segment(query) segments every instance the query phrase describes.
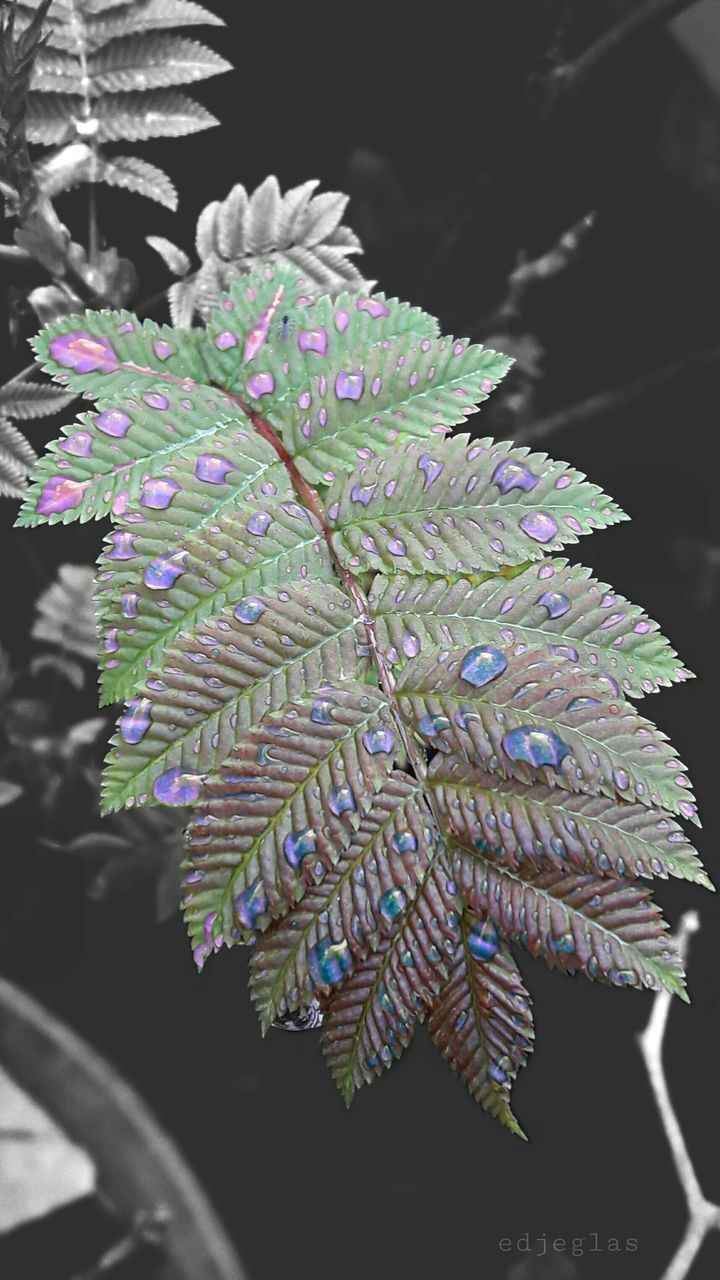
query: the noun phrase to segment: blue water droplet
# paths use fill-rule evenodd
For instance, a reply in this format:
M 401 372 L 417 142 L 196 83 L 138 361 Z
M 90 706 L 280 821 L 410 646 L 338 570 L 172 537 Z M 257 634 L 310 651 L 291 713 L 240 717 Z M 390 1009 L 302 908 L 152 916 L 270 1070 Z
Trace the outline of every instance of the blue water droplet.
M 593 706 L 597 706 L 601 705 L 600 700 L 587 696 L 579 696 L 572 699 L 568 704 L 566 710 L 570 712 L 581 710 Z
M 285 858 L 292 867 L 297 869 L 308 855 L 314 854 L 317 850 L 317 841 L 316 834 L 313 828 L 305 828 L 304 830 L 291 832 L 284 838 L 283 849 Z
M 500 946 L 500 940 L 496 926 L 490 919 L 483 922 L 476 922 L 469 931 L 467 938 L 467 947 L 471 955 L 476 959 L 482 961 L 487 961 L 497 954 Z
M 507 660 L 501 651 L 490 646 L 481 645 L 473 648 L 467 653 L 461 665 L 460 672 L 460 678 L 475 687 L 482 687 L 501 675 L 507 669 Z
M 504 734 L 502 745 L 510 760 L 527 762 L 534 767 L 549 765 L 558 770 L 564 758 L 570 754 L 570 749 L 557 734 L 550 730 L 537 729 L 531 726 L 520 726 Z
M 118 724 L 122 739 L 129 744 L 133 745 L 140 741 L 149 727 L 151 702 L 150 698 L 140 698 L 132 699 Z
M 200 795 L 202 779 L 202 775 L 192 774 L 181 768 L 173 768 L 158 776 L 155 780 L 152 788 L 155 799 L 162 804 L 173 805 L 187 805 L 193 803 Z
M 345 939 L 338 943 L 333 943 L 329 936 L 319 940 L 310 950 L 308 954 L 308 967 L 313 981 L 319 985 L 331 985 L 340 981 L 350 969 L 351 963 L 351 955 L 348 943 Z
M 629 985 L 636 985 L 637 981 L 637 976 L 632 970 L 623 970 L 611 969 L 608 973 L 608 977 L 613 984 L 618 986 Z
M 406 909 L 407 903 L 407 899 L 406 895 L 400 887 L 394 887 L 382 895 L 378 901 L 378 907 L 381 914 L 386 921 L 390 923 L 396 919 Z
M 330 792 L 329 801 L 329 808 L 334 815 L 339 817 L 344 812 L 354 812 L 357 806 L 354 794 L 349 785 L 345 784 L 341 784 L 332 787 Z
M 385 726 L 379 725 L 366 731 L 363 736 L 363 742 L 368 753 L 372 755 L 383 753 L 389 753 L 393 751 L 395 746 L 395 739 L 393 733 Z
M 450 728 L 450 721 L 447 717 L 440 715 L 435 716 L 422 716 L 418 722 L 418 729 L 424 736 L 431 737 L 436 736 L 446 729 Z
M 545 592 L 539 598 L 538 603 L 546 608 L 549 617 L 554 618 L 561 617 L 570 610 L 571 603 L 568 597 L 562 593 L 558 592 Z
M 411 830 L 406 830 L 394 833 L 391 841 L 392 847 L 398 854 L 402 855 L 416 850 L 418 846 L 417 838 Z
M 265 536 L 271 521 L 270 515 L 264 511 L 259 511 L 252 515 L 246 524 L 246 528 L 248 532 L 256 536 Z
M 506 1071 L 496 1063 L 491 1063 L 488 1069 L 488 1073 L 495 1082 L 499 1084 L 503 1084 L 507 1082 L 508 1076 Z
M 234 613 L 235 618 L 239 621 L 246 624 L 250 624 L 256 621 L 265 610 L 266 606 L 262 601 L 252 597 L 246 597 L 241 599 L 235 608 Z
M 550 950 L 556 953 L 569 954 L 575 950 L 575 941 L 572 932 L 568 932 L 560 935 L 548 934 L 548 943 Z
M 235 911 L 238 921 L 247 929 L 253 929 L 258 919 L 267 913 L 269 908 L 267 895 L 262 878 L 258 877 L 252 884 L 235 898 Z
M 463 1009 L 454 1022 L 454 1030 L 459 1032 L 464 1028 L 468 1020 L 468 1011 Z
M 321 724 L 334 724 L 334 719 L 333 712 L 337 704 L 330 699 L 326 698 L 321 698 L 314 702 L 311 711 L 311 719 L 314 723 Z

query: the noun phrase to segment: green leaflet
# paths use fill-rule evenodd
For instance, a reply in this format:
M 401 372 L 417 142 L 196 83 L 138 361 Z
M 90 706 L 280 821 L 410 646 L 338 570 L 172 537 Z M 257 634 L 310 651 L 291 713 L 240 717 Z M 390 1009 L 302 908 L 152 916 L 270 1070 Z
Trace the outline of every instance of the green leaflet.
M 63 438 L 49 445 L 49 451 L 36 466 L 34 482 L 21 509 L 17 523 L 23 526 L 100 518 L 112 514 L 121 517 L 128 505 L 136 505 L 149 478 L 173 474 L 176 465 L 183 476 L 191 466 L 187 452 L 191 446 L 212 448 L 207 438 L 215 434 L 220 424 L 227 426 L 227 445 L 237 456 L 237 444 L 248 444 L 253 456 L 277 462 L 277 455 L 248 428 L 231 431 L 231 426 L 247 422 L 242 412 L 231 400 L 210 387 L 191 385 L 180 386 L 157 380 L 156 373 L 146 383 L 128 380 L 126 394 L 98 399 L 98 412 L 80 414 L 78 422 L 63 428 Z
M 206 368 L 202 357 L 203 335 L 200 330 L 175 330 L 149 320 L 139 321 L 131 312 L 87 312 L 83 315 L 66 316 L 47 325 L 31 343 L 39 365 L 59 382 L 83 392 L 89 392 L 93 398 L 122 396 L 136 392 L 153 382 L 161 382 L 166 395 L 166 385 L 188 391 L 194 390 L 193 383 L 208 381 Z
M 590 978 L 618 986 L 645 986 L 652 989 L 663 987 L 686 1000 L 681 961 L 673 940 L 667 934 L 667 926 L 645 887 L 622 880 L 555 870 L 506 869 L 478 855 L 465 857 L 453 855 L 453 873 L 471 910 L 493 921 L 504 937 L 518 940 L 535 954 L 540 953 L 550 967 L 557 967 L 569 973 L 580 971 Z
M 369 598 L 383 646 L 392 650 L 393 665 L 404 664 L 409 656 L 448 644 L 524 644 L 533 649 L 549 645 L 551 655 L 572 657 L 586 668 L 615 679 L 626 695 L 638 697 L 690 676 L 659 629 L 638 606 L 632 605 L 610 587 L 591 578 L 589 570 L 561 559 L 549 559 L 528 566 L 512 577 L 494 576 L 475 588 L 463 579 L 448 586 L 445 579 L 396 575 L 375 579 Z
M 404 670 L 396 686 L 401 706 L 423 736 L 441 751 L 454 751 L 470 762 L 528 783 L 538 780 L 573 791 L 601 794 L 660 807 L 698 821 L 686 769 L 664 735 L 607 687 L 607 679 L 578 672 L 570 659 L 550 660 L 542 650 L 514 656 L 511 650 L 480 646 L 469 651 L 451 651 L 440 661 L 437 655 L 417 659 Z
M 488 396 L 507 371 L 511 362 L 496 352 L 448 338 L 414 336 L 388 340 L 372 348 L 368 354 L 348 352 L 349 357 L 330 380 L 322 373 L 308 383 L 294 405 L 282 406 L 269 416 L 304 477 L 314 484 L 333 481 L 338 470 L 349 471 L 361 460 L 418 436 L 433 443 L 433 435 L 443 435 L 452 426 L 464 421 Z M 341 479 L 333 486 L 327 502 L 332 522 L 335 505 L 349 489 L 347 480 Z M 362 484 L 366 463 L 352 478 Z M 329 332 L 329 326 L 314 333 Z
M 236 393 L 263 414 L 285 436 L 285 426 L 292 423 L 302 409 L 313 380 L 350 357 L 360 348 L 403 338 L 408 346 L 414 338 L 435 338 L 437 323 L 417 308 L 377 295 L 344 293 L 335 300 L 322 296 L 313 301 L 313 289 L 298 271 L 277 262 L 247 276 L 239 276 L 208 319 L 205 358 L 211 380 Z
M 519 970 L 508 949 L 504 948 L 485 961 L 477 961 L 468 945 L 471 921 L 462 919 L 462 939 L 449 966 L 449 977 L 439 996 L 428 1021 L 428 1030 L 446 1062 L 465 1082 L 473 1098 L 518 1136 L 525 1136 L 509 1106 L 510 1087 L 517 1071 L 526 1064 L 534 1036 L 530 1001 Z
M 152 797 L 159 803 L 188 804 L 199 800 L 205 775 L 216 771 L 248 728 L 259 721 L 268 709 L 278 709 L 289 701 L 305 695 L 307 689 L 336 682 L 339 676 L 362 680 L 368 669 L 367 656 L 359 646 L 364 634 L 347 596 L 331 584 L 317 584 L 269 590 L 244 599 L 165 648 L 162 665 L 151 671 L 120 721 L 106 769 L 103 790 L 105 812 Z
M 460 758 L 439 754 L 430 765 L 428 781 L 453 834 L 465 844 L 495 852 L 498 858 L 507 858 L 509 867 L 517 870 L 525 859 L 538 870 L 542 865 L 633 878 L 671 875 L 714 888 L 694 849 L 679 825 L 659 810 L 598 795 L 581 794 L 569 795 L 560 789 L 539 784 L 527 786 L 518 781 L 483 772 Z
M 203 809 L 188 831 L 186 919 L 200 967 L 221 937 L 227 944 L 261 927 L 260 920 L 284 915 L 302 896 L 312 875 L 321 877 L 342 855 L 397 758 L 403 759 L 402 744 L 396 743 L 385 698 L 373 686 L 345 682 L 342 688 L 323 687 L 313 702 L 292 703 L 245 735 L 216 780 L 205 787 Z M 203 861 L 200 880 L 193 857 L 199 852 Z
M 464 435 L 430 445 L 413 443 L 360 465 L 349 477 L 340 477 L 328 493 L 328 511 L 334 533 L 333 545 L 341 563 L 354 569 L 386 572 L 463 574 L 494 570 L 503 565 L 519 564 L 578 540 L 579 536 L 628 518 L 601 490 L 563 463 L 549 462 L 545 455 L 531 455 L 504 442 L 476 441 Z
M 346 944 L 348 957 L 362 958 L 371 949 L 376 949 L 425 878 L 434 853 L 425 836 L 429 818 L 418 783 L 398 772 L 383 780 L 378 794 L 370 797 L 370 805 L 358 819 L 332 871 L 307 893 L 294 915 L 268 931 L 255 948 L 251 969 L 251 993 L 265 1032 L 275 1017 L 296 1009 L 311 995 L 314 987 L 309 968 L 309 954 L 321 939 L 329 938 L 334 945 Z M 320 828 L 320 819 L 315 819 L 315 830 Z

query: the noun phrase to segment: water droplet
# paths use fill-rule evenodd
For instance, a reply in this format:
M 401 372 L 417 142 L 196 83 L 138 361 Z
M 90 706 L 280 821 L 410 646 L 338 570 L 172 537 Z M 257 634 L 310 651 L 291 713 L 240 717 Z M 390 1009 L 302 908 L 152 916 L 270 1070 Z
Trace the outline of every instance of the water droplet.
M 328 346 L 328 334 L 326 328 L 321 328 L 313 330 L 305 331 L 301 330 L 298 335 L 298 347 L 301 352 L 315 352 L 321 355 L 326 355 Z
M 234 469 L 232 464 L 225 457 L 209 454 L 201 454 L 197 458 L 194 470 L 194 474 L 197 479 L 212 484 L 225 484 L 228 473 Z
M 241 925 L 247 929 L 254 929 L 257 921 L 268 912 L 269 906 L 267 895 L 262 878 L 258 876 L 249 887 L 235 897 L 235 913 Z
M 397 832 L 393 835 L 391 842 L 393 850 L 401 855 L 417 850 L 418 844 L 417 839 L 413 832 L 409 830 Z
M 539 482 L 539 477 L 535 475 L 523 464 L 509 458 L 499 463 L 492 474 L 492 482 L 496 484 L 503 495 L 515 488 L 528 492 L 534 489 Z
M 495 924 L 490 920 L 476 922 L 468 932 L 467 941 L 467 949 L 473 957 L 480 961 L 487 961 L 497 954 L 500 947 L 499 935 Z
M 164 411 L 168 409 L 170 403 L 168 397 L 163 394 L 154 392 L 150 392 L 143 395 L 144 402 L 150 407 L 159 411 Z
M 425 475 L 425 479 L 422 490 L 426 491 L 435 481 L 441 475 L 444 468 L 444 464 L 434 459 L 429 454 L 423 454 L 419 459 L 417 465 L 419 470 L 423 471 Z
M 382 894 L 378 901 L 378 907 L 381 914 L 386 921 L 390 923 L 396 919 L 407 908 L 407 899 L 406 895 L 400 887 L 394 887 Z
M 356 306 L 359 311 L 363 311 L 370 315 L 372 319 L 377 319 L 389 316 L 390 313 L 388 308 L 382 300 L 376 297 L 361 297 L 356 300 Z
M 187 551 L 178 550 L 166 556 L 157 557 L 146 566 L 143 573 L 143 581 L 151 590 L 160 590 L 165 589 L 173 585 L 179 576 L 187 571 Z
M 290 832 L 284 839 L 283 848 L 285 858 L 292 867 L 298 869 L 305 857 L 317 852 L 317 840 L 315 830 L 309 826 L 303 830 Z
M 404 557 L 407 553 L 405 543 L 400 539 L 392 537 L 388 541 L 387 546 L 388 552 L 395 557 Z
M 91 455 L 93 442 L 91 433 L 84 431 L 80 431 L 74 433 L 65 440 L 61 441 L 59 446 L 63 451 L 72 455 L 86 457 Z
M 112 550 L 107 552 L 107 558 L 117 560 L 128 560 L 136 557 L 137 553 L 134 549 L 134 542 L 137 535 L 127 531 L 116 531 L 110 534 L 109 539 L 112 544 Z
M 546 608 L 549 617 L 554 618 L 562 616 L 570 610 L 571 602 L 567 596 L 559 592 L 546 592 L 539 598 L 538 603 Z
M 272 393 L 275 388 L 275 381 L 273 375 L 268 372 L 262 372 L 253 375 L 249 378 L 246 384 L 246 391 L 248 395 L 256 399 Z
M 356 503 L 368 505 L 372 498 L 375 491 L 376 484 L 363 486 L 355 483 L 351 491 L 351 500 Z
M 167 509 L 176 493 L 180 491 L 180 486 L 170 479 L 162 478 L 151 478 L 145 482 L 142 488 L 140 500 L 142 505 L 154 509 Z
M 153 794 L 157 802 L 168 805 L 187 805 L 193 803 L 200 795 L 202 779 L 202 775 L 192 774 L 181 768 L 173 768 L 158 776 L 153 783 Z
M 310 950 L 308 954 L 308 967 L 313 981 L 319 985 L 331 985 L 340 981 L 350 969 L 351 963 L 351 956 L 348 942 L 344 939 L 336 944 L 328 937 L 323 937 Z
M 339 817 L 344 812 L 352 812 L 356 811 L 357 806 L 354 794 L 349 785 L 345 784 L 338 784 L 331 788 L 329 800 L 329 808 L 334 815 Z
M 348 399 L 354 401 L 360 401 L 364 388 L 364 375 L 361 369 L 354 372 L 342 371 L 337 375 L 335 383 L 335 395 L 338 400 Z
M 226 350 L 238 346 L 238 337 L 233 331 L 222 331 L 215 337 L 215 346 L 220 350 Z
M 511 730 L 504 735 L 502 745 L 509 758 L 515 761 L 524 761 L 536 768 L 547 764 L 558 770 L 564 758 L 570 754 L 570 749 L 553 730 L 543 730 L 528 726 L 522 726 Z
M 321 724 L 330 724 L 334 723 L 334 717 L 333 712 L 337 705 L 331 699 L 321 698 L 314 702 L 311 711 L 311 719 L 314 723 Z
M 58 475 L 50 478 L 43 488 L 36 505 L 36 510 L 38 514 L 46 515 L 59 513 L 75 508 L 80 505 L 89 482 L 76 482 Z
M 475 687 L 483 687 L 501 675 L 507 669 L 507 661 L 502 652 L 490 646 L 481 645 L 473 648 L 468 652 L 463 660 L 460 670 L 460 678 Z
M 548 513 L 541 511 L 534 511 L 528 513 L 520 519 L 519 524 L 521 529 L 533 540 L 542 543 L 548 543 L 556 537 L 558 532 L 558 525 L 556 520 Z
M 615 769 L 613 772 L 613 780 L 616 787 L 620 790 L 627 790 L 630 785 L 630 780 L 626 771 L 622 769 Z
M 248 521 L 246 527 L 248 532 L 259 537 L 265 536 L 271 521 L 270 515 L 264 511 L 260 511 L 253 514 Z
M 116 353 L 108 340 L 104 337 L 95 337 L 86 331 L 80 330 L 58 335 L 52 339 L 49 346 L 50 354 L 55 361 L 61 365 L 82 374 L 92 372 L 108 373 L 117 369 L 119 363 Z
M 589 707 L 602 705 L 600 700 L 587 696 L 577 696 L 570 700 L 566 708 L 567 712 L 572 712 L 585 709 Z
M 266 605 L 259 599 L 252 597 L 245 597 L 239 601 L 234 610 L 234 617 L 242 623 L 247 624 L 254 623 L 266 609 Z
M 575 941 L 572 932 L 568 932 L 560 935 L 548 934 L 548 943 L 550 950 L 556 953 L 569 954 L 575 950 Z
M 126 743 L 133 745 L 140 741 L 149 728 L 150 722 L 151 699 L 141 697 L 132 700 L 118 722 L 121 736 Z
M 138 615 L 138 608 L 139 594 L 132 592 L 128 592 L 123 594 L 121 602 L 121 611 L 124 618 L 136 618 Z
M 403 651 L 407 657 L 416 657 L 420 651 L 421 645 L 418 637 L 407 628 L 403 635 L 402 645 Z
M 393 733 L 386 727 L 381 724 L 366 731 L 363 736 L 363 742 L 368 753 L 372 755 L 393 752 L 395 745 L 395 741 Z

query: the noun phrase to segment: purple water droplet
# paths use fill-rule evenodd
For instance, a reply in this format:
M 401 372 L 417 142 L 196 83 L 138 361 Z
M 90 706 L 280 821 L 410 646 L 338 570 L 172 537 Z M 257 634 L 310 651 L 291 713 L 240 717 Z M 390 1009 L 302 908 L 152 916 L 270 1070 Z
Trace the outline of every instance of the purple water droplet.
M 534 511 L 527 514 L 520 519 L 519 524 L 521 529 L 532 539 L 541 543 L 548 543 L 556 537 L 558 532 L 558 525 L 556 520 L 548 513 L 541 511 Z
M 75 456 L 87 457 L 91 455 L 93 442 L 91 434 L 86 431 L 80 431 L 75 433 L 66 439 L 60 442 L 59 447 L 65 452 Z
M 197 457 L 194 472 L 195 477 L 202 481 L 213 484 L 225 484 L 227 474 L 234 469 L 232 464 L 224 457 L 210 454 L 202 454 Z
M 315 352 L 321 355 L 326 355 L 328 346 L 328 334 L 326 328 L 318 328 L 320 329 L 306 331 L 302 330 L 298 333 L 298 347 L 301 352 Z
M 128 560 L 136 557 L 137 553 L 134 549 L 134 542 L 137 535 L 127 531 L 116 531 L 111 533 L 109 539 L 112 544 L 112 549 L 107 554 L 107 559 L 122 560 Z
M 562 616 L 570 610 L 571 602 L 567 596 L 559 592 L 546 592 L 539 597 L 538 603 L 546 608 L 549 617 L 554 618 Z
M 246 386 L 246 391 L 249 396 L 257 399 L 269 394 L 272 394 L 275 388 L 275 381 L 273 375 L 268 372 L 263 372 L 252 375 L 248 380 Z
M 171 356 L 175 354 L 175 348 L 167 341 L 163 339 L 157 338 L 153 340 L 153 350 L 157 358 L 162 361 L 166 360 Z
M 421 647 L 419 637 L 408 629 L 406 629 L 403 634 L 402 647 L 406 656 L 411 658 L 417 656 Z
M 416 836 L 409 830 L 397 832 L 393 835 L 391 842 L 392 847 L 395 852 L 401 855 L 417 850 L 418 844 Z
M 252 597 L 244 597 L 237 605 L 234 610 L 234 615 L 237 620 L 245 624 L 255 623 L 267 607 L 260 599 Z
M 359 311 L 363 311 L 370 315 L 372 319 L 377 319 L 389 316 L 389 309 L 383 301 L 375 297 L 359 297 L 356 302 L 356 306 Z
M 376 484 L 366 485 L 355 484 L 351 491 L 351 500 L 356 503 L 367 505 L 369 504 L 375 492 Z
M 424 472 L 426 478 L 423 487 L 425 492 L 441 474 L 444 468 L 444 464 L 434 459 L 429 454 L 423 454 L 419 459 L 417 465 L 420 470 Z
M 161 393 L 155 392 L 148 392 L 143 395 L 144 402 L 151 408 L 158 411 L 164 411 L 169 408 L 170 402 L 167 396 Z
M 387 547 L 389 553 L 396 557 L 404 557 L 407 553 L 405 543 L 400 539 L 393 537 L 388 540 Z
M 314 723 L 321 724 L 330 724 L 334 723 L 334 717 L 333 713 L 337 704 L 330 699 L 326 698 L 321 698 L 314 702 L 311 711 L 311 719 Z
M 180 491 L 180 486 L 170 479 L 159 477 L 147 480 L 142 487 L 140 500 L 142 505 L 154 509 L 162 510 L 168 507 L 176 493 Z
M 585 709 L 589 707 L 602 705 L 600 700 L 587 696 L 577 696 L 568 703 L 566 710 L 572 712 Z
M 38 514 L 45 515 L 60 513 L 75 508 L 80 505 L 89 482 L 77 482 L 61 476 L 55 476 L 50 478 L 44 486 L 38 499 L 35 510 Z
M 94 416 L 94 423 L 100 431 L 109 436 L 117 438 L 125 437 L 132 423 L 131 419 L 124 411 L 117 409 L 108 409 Z
M 266 511 L 258 511 L 251 516 L 246 525 L 246 529 L 250 534 L 261 537 L 265 536 L 272 520 L 270 516 Z
M 329 806 L 330 810 L 334 815 L 339 817 L 344 812 L 356 812 L 357 806 L 354 794 L 349 785 L 345 784 L 340 784 L 332 787 L 329 796 Z
M 505 458 L 495 469 L 492 476 L 492 480 L 497 486 L 503 495 L 516 488 L 526 492 L 532 491 L 539 482 L 539 477 L 532 473 L 527 466 L 510 458 Z
M 235 897 L 235 913 L 240 924 L 246 929 L 252 930 L 255 926 L 257 920 L 268 912 L 269 906 L 267 895 L 262 878 L 258 876 L 249 887 Z
M 620 769 L 613 769 L 613 780 L 616 787 L 622 791 L 626 791 L 630 786 L 630 780 L 626 770 Z
M 158 776 L 154 781 L 152 789 L 155 799 L 160 803 L 168 805 L 189 805 L 199 798 L 201 789 L 202 775 L 190 773 L 181 768 L 173 768 Z
M 137 618 L 138 614 L 138 607 L 139 595 L 134 592 L 128 592 L 123 594 L 121 604 L 121 611 L 124 618 Z
M 317 841 L 316 834 L 313 828 L 308 827 L 303 830 L 290 832 L 285 838 L 283 844 L 283 851 L 286 859 L 290 866 L 297 869 L 306 857 L 317 852 Z
M 633 627 L 634 631 L 639 634 L 645 634 L 651 630 L 651 622 L 647 620 L 642 620 Z
M 364 388 L 364 374 L 360 369 L 354 372 L 342 371 L 337 375 L 335 383 L 335 395 L 338 400 L 360 401 Z
M 222 351 L 238 346 L 238 335 L 231 331 L 226 331 L 219 332 L 214 341 L 217 348 Z M 246 356 L 245 359 L 250 358 Z
M 344 332 L 350 322 L 350 315 L 346 309 L 340 308 L 334 313 L 334 321 L 336 328 L 340 333 Z
M 119 363 L 117 355 L 109 341 L 103 337 L 95 337 L 86 331 L 82 330 L 59 335 L 51 340 L 49 348 L 51 357 L 64 367 L 72 369 L 82 374 L 90 372 L 108 373 L 117 369 Z
M 119 647 L 117 636 L 118 636 L 118 627 L 113 627 L 108 630 L 103 641 L 103 647 L 106 652 L 111 653 L 116 652 Z
M 133 745 L 139 742 L 148 730 L 150 723 L 151 699 L 140 697 L 132 700 L 119 720 L 120 735 L 126 743 Z
M 395 744 L 394 734 L 385 726 L 379 725 L 366 731 L 363 736 L 363 740 L 365 747 L 369 754 L 373 755 L 378 754 L 389 754 L 394 750 Z
M 502 746 L 509 758 L 514 761 L 524 761 L 536 768 L 546 764 L 558 770 L 564 758 L 570 754 L 570 749 L 557 734 L 550 730 L 537 729 L 530 726 L 522 726 L 509 731 L 503 736 Z
M 172 586 L 180 575 L 186 572 L 188 552 L 179 549 L 167 555 L 157 557 L 146 566 L 143 573 L 143 581 L 151 590 L 161 590 Z
M 507 669 L 507 660 L 502 652 L 491 646 L 476 646 L 468 652 L 463 661 L 460 670 L 460 678 L 475 687 L 483 687 L 501 675 Z

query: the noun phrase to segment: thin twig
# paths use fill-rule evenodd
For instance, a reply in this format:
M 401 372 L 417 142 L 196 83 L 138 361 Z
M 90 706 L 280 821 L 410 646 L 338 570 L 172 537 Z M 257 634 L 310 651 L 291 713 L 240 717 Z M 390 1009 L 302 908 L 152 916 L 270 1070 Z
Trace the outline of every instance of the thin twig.
M 681 1126 L 673 1107 L 662 1064 L 662 1051 L 672 997 L 671 993 L 663 990 L 656 995 L 648 1024 L 638 1041 L 659 1110 L 663 1126 L 671 1151 L 676 1173 L 684 1193 L 688 1212 L 688 1224 L 683 1239 L 661 1280 L 683 1280 L 687 1276 L 707 1233 L 713 1229 L 720 1229 L 720 1206 L 708 1201 L 702 1191 L 684 1137 Z M 678 948 L 682 959 L 686 956 L 690 936 L 700 928 L 697 912 L 688 912 L 681 918 L 677 935 Z
M 646 396 L 685 375 L 720 362 L 720 342 L 688 353 L 624 385 L 598 394 L 559 410 L 519 430 L 515 436 L 515 443 L 522 444 L 544 440 L 551 435 L 566 428 L 585 425 L 599 417 L 619 409 Z
M 574 93 L 579 86 L 584 87 L 604 64 L 631 42 L 648 31 L 663 25 L 697 2 L 697 0 L 648 0 L 635 8 L 595 42 L 569 66 L 558 67 L 555 73 L 557 80 Z

